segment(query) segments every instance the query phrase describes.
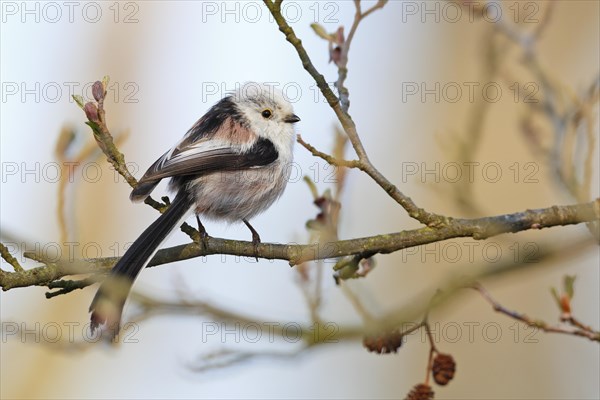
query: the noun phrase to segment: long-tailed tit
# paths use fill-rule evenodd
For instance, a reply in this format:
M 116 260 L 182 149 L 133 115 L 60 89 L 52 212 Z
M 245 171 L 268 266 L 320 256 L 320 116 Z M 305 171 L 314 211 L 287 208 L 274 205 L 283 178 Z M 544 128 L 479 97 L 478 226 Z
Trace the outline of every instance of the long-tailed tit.
M 150 260 L 166 237 L 192 213 L 196 214 L 199 229 L 204 245 L 208 237 L 198 216 L 231 222 L 243 221 L 251 231 L 254 245 L 260 244 L 260 237 L 247 220 L 268 208 L 283 192 L 289 177 L 295 139 L 293 124 L 301 119 L 293 113 L 292 106 L 275 87 L 256 83 L 246 83 L 235 92 L 219 101 L 189 129 L 183 139 L 161 157 L 147 170 L 130 196 L 131 201 L 144 201 L 163 178 L 171 178 L 169 188 L 177 194 L 166 211 L 140 235 L 117 263 L 104 283 L 100 286 L 90 306 L 92 332 L 101 324 L 106 324 L 107 331 L 113 336 L 118 333 L 122 311 L 134 280 Z

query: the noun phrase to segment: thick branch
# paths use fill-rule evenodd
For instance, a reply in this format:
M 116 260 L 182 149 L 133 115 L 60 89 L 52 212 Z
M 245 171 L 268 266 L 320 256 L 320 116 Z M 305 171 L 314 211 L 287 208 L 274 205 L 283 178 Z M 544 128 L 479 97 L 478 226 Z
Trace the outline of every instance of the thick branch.
M 600 220 L 600 198 L 592 202 L 578 205 L 558 206 L 484 218 L 470 219 L 448 219 L 446 224 L 437 228 L 425 227 L 418 229 L 355 239 L 302 245 L 265 243 L 258 245 L 256 254 L 252 242 L 239 241 L 216 238 L 210 238 L 205 249 L 196 243 L 182 245 L 160 250 L 149 263 L 150 267 L 207 255 L 222 254 L 254 258 L 257 254 L 259 258 L 287 260 L 292 265 L 312 260 L 334 258 L 351 255 L 362 255 L 387 254 L 412 247 L 459 237 L 471 237 L 477 240 L 484 239 L 505 233 L 513 233 L 527 230 L 583 223 Z M 92 260 L 60 261 L 21 272 L 3 272 L 0 276 L 0 285 L 4 291 L 14 288 L 38 285 L 46 286 L 53 281 L 68 275 L 108 271 L 117 262 L 116 256 Z M 26 252 L 26 256 L 41 262 L 45 262 L 43 258 Z

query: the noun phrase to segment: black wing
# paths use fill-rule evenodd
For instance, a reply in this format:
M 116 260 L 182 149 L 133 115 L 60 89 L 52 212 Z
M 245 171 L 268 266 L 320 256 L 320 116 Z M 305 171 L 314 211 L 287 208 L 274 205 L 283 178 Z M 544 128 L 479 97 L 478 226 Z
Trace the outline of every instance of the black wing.
M 133 190 L 130 196 L 132 201 L 143 201 L 163 178 L 196 175 L 200 176 L 217 171 L 232 171 L 268 165 L 277 159 L 278 153 L 271 141 L 260 137 L 249 150 L 243 152 L 239 149 L 224 145 L 215 140 L 201 140 L 181 149 L 177 148 L 164 155 L 152 165 L 138 183 L 137 187 Z

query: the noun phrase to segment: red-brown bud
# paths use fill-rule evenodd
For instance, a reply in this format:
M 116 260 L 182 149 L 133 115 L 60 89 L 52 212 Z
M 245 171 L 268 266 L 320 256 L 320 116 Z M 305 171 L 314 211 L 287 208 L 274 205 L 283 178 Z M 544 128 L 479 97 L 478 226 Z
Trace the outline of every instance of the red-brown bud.
M 97 106 L 93 103 L 91 102 L 87 102 L 84 107 L 84 111 L 88 120 L 94 122 L 98 122 L 99 120 L 98 111 Z
M 566 294 L 563 293 L 561 297 L 560 298 L 560 304 L 562 312 L 566 314 L 570 314 L 571 312 L 570 297 Z
M 104 99 L 105 95 L 105 90 L 103 85 L 101 81 L 97 81 L 93 84 L 92 89 L 92 93 L 95 100 L 99 102 L 100 101 Z
M 341 54 L 342 52 L 341 47 L 337 46 L 336 47 L 330 50 L 330 58 L 329 62 L 331 62 L 333 61 L 335 65 L 339 66 L 339 62 L 341 61 Z

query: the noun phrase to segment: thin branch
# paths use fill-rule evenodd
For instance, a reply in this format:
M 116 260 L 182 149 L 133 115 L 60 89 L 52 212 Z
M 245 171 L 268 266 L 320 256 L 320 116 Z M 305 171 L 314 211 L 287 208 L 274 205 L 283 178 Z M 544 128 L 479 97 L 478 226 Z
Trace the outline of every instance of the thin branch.
M 0 254 L 2 258 L 12 266 L 16 274 L 17 273 L 23 273 L 24 271 L 23 267 L 21 266 L 16 258 L 11 255 L 8 249 L 4 244 L 0 243 Z M 4 273 L 8 273 L 6 271 L 0 270 L 0 272 Z
M 593 328 L 591 326 L 583 324 L 583 323 L 574 317 L 573 317 L 570 313 L 567 318 L 561 319 L 562 322 L 566 322 L 580 329 L 581 330 L 590 332 L 594 332 Z M 597 336 L 598 335 L 600 341 L 600 332 L 596 332 Z
M 370 161 L 358 134 L 355 123 L 347 112 L 343 110 L 338 98 L 333 92 L 322 75 L 315 67 L 300 40 L 282 15 L 279 2 L 273 3 L 269 0 L 263 0 L 274 18 L 280 30 L 285 36 L 287 41 L 291 43 L 296 50 L 304 68 L 314 79 L 321 92 L 336 115 L 351 143 L 362 165 L 361 169 L 375 181 L 388 195 L 402 206 L 411 217 L 428 226 L 438 226 L 446 222 L 446 218 L 436 214 L 428 212 L 416 205 L 411 198 L 405 195 L 382 174 L 376 169 Z
M 427 365 L 426 376 L 424 383 L 428 386 L 431 373 L 433 365 L 433 357 L 435 352 L 437 351 L 432 333 L 430 327 L 429 323 L 425 320 L 424 326 L 428 339 L 430 346 L 429 356 Z
M 47 287 L 50 289 L 60 289 L 53 292 L 46 292 L 45 296 L 48 299 L 61 295 L 66 294 L 78 289 L 82 289 L 93 284 L 98 281 L 97 275 L 83 279 L 79 280 L 59 280 L 48 283 Z
M 494 311 L 501 313 L 511 318 L 521 322 L 531 327 L 533 327 L 549 333 L 557 333 L 585 337 L 591 340 L 600 342 L 600 333 L 592 330 L 584 329 L 589 327 L 579 326 L 575 329 L 558 326 L 553 326 L 541 320 L 531 318 L 524 314 L 510 310 L 502 305 L 496 300 L 491 295 L 482 285 L 477 283 L 473 285 L 473 289 L 477 290 L 488 303 L 493 307 Z
M 357 168 L 362 169 L 362 163 L 358 160 L 352 160 L 338 159 L 326 153 L 319 151 L 315 147 L 304 141 L 302 137 L 298 133 L 297 138 L 297 142 L 309 151 L 313 156 L 318 157 L 324 160 L 330 164 L 338 167 Z
M 341 46 L 341 52 L 339 61 L 337 62 L 338 68 L 338 79 L 335 84 L 339 94 L 342 108 L 345 112 L 348 112 L 350 104 L 349 97 L 349 91 L 344 85 L 348 72 L 348 56 L 351 44 L 359 25 L 362 20 L 373 12 L 384 7 L 388 0 L 380 0 L 373 6 L 363 13 L 361 8 L 361 4 L 360 0 L 355 0 L 354 2 L 356 10 L 354 20 L 347 38 Z
M 92 87 L 97 103 L 88 102 L 82 107 L 88 119 L 87 125 L 91 127 L 95 140 L 100 148 L 114 168 L 126 181 L 133 188 L 137 187 L 138 182 L 129 171 L 125 162 L 124 156 L 118 149 L 115 143 L 106 123 L 106 113 L 104 107 L 104 101 L 106 93 L 106 87 L 108 83 L 108 76 L 102 82 L 96 81 Z M 143 202 L 161 213 L 167 209 L 168 202 L 168 198 L 162 197 L 165 203 L 161 203 L 148 196 Z M 180 229 L 192 239 L 196 241 L 200 239 L 198 231 L 186 223 L 183 223 Z M 81 100 L 76 98 L 76 101 L 81 105 Z

